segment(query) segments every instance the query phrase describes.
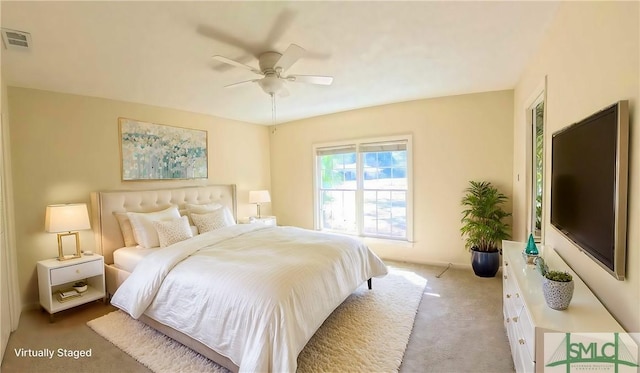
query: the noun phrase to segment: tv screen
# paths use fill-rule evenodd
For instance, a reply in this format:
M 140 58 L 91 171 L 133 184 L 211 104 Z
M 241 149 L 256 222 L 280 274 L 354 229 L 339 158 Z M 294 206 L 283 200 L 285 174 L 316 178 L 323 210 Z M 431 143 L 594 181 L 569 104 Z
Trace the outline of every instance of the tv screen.
M 626 249 L 627 184 L 628 162 L 628 101 L 621 101 L 597 113 L 554 134 L 552 139 L 551 204 L 551 224 L 617 279 L 624 280 Z

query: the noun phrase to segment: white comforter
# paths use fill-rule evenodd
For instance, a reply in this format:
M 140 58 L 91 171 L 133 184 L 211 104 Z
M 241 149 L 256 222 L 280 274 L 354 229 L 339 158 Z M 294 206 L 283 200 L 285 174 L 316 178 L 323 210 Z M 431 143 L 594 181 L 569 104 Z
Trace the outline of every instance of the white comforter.
M 315 332 L 336 307 L 361 284 L 369 278 L 386 275 L 387 269 L 380 259 L 358 240 L 348 237 L 328 234 L 291 227 L 268 227 L 252 224 L 232 226 L 200 235 L 157 251 L 144 259 L 113 296 L 112 303 L 136 318 L 143 314 L 186 334 L 233 361 L 244 372 L 296 372 L 297 356 Z

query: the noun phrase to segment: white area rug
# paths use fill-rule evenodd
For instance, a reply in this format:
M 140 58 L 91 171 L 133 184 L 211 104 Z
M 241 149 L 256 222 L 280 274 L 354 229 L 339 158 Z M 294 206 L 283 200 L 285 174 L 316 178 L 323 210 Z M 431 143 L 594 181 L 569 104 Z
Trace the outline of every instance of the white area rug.
M 381 279 L 373 278 L 373 290 L 366 289 L 366 284 L 360 287 L 339 306 L 318 330 L 298 357 L 298 372 L 397 372 L 402 361 L 426 281 L 412 272 L 389 267 L 389 275 Z M 227 370 L 120 311 L 116 311 L 86 323 L 92 329 L 156 373 L 173 372 L 228 372 Z

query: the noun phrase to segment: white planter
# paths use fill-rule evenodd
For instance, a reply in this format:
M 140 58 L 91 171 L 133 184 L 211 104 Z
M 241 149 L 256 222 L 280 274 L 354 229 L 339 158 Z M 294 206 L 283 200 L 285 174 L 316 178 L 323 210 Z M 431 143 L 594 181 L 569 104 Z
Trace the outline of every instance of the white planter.
M 553 281 L 543 276 L 543 292 L 547 305 L 551 308 L 557 310 L 564 310 L 568 308 L 574 292 L 574 281 L 564 282 Z

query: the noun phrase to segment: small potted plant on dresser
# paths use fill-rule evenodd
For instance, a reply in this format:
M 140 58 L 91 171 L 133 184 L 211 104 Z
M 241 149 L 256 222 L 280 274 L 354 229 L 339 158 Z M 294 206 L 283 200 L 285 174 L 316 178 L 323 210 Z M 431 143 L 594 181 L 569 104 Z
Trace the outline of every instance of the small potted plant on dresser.
M 489 182 L 470 181 L 470 185 L 466 190 L 461 203 L 464 208 L 462 220 L 461 235 L 466 238 L 466 248 L 471 251 L 471 260 L 474 273 L 480 277 L 494 277 L 500 265 L 500 254 L 498 245 L 502 240 L 510 238 L 509 225 L 502 220 L 511 215 L 503 210 L 502 206 L 508 198 Z
M 550 270 L 545 272 L 542 280 L 543 292 L 546 303 L 551 308 L 555 310 L 566 310 L 568 307 L 572 298 L 574 290 L 574 283 L 572 277 L 572 275 L 566 272 L 554 270 Z

